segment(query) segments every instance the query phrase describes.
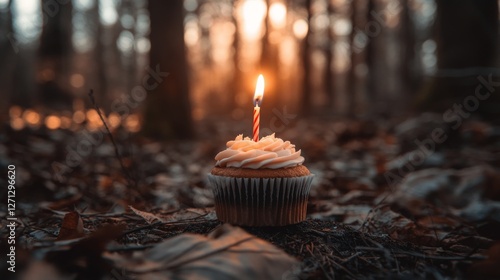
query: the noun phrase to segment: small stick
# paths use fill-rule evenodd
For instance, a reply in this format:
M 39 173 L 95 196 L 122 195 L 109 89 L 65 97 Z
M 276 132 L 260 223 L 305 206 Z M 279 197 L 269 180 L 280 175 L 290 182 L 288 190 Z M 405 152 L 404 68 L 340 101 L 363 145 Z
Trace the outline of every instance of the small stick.
M 450 256 L 430 255 L 426 255 L 421 253 L 409 251 L 395 250 L 391 252 L 394 254 L 401 254 L 425 259 L 442 260 L 448 260 L 452 261 L 454 260 L 458 261 L 473 260 L 483 260 L 487 258 L 484 256 Z M 382 248 L 365 247 L 359 246 L 354 248 L 357 250 L 375 251 L 379 251 L 383 252 L 386 250 Z
M 90 89 L 89 96 L 93 105 L 105 127 L 108 135 L 114 147 L 116 157 L 118 158 L 119 162 L 124 173 L 130 185 L 136 186 L 136 182 L 131 176 L 126 168 L 123 163 L 123 160 L 119 151 L 118 147 L 110 130 L 102 115 L 100 110 L 94 98 L 93 89 Z M 130 183 L 133 182 L 133 184 Z
M 146 245 L 128 246 L 121 246 L 107 249 L 108 252 L 121 252 L 128 251 L 143 250 L 148 249 L 152 247 L 154 247 L 154 245 L 150 244 L 151 245 Z

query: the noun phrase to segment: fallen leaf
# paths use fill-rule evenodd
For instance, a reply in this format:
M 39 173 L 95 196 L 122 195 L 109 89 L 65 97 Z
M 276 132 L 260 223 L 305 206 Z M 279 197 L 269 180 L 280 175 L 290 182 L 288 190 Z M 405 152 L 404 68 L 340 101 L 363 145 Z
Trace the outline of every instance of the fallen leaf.
M 487 254 L 488 258 L 487 259 L 474 264 L 473 264 L 469 270 L 469 279 L 500 279 L 500 270 L 498 269 L 500 262 L 500 242 L 494 245 L 489 249 Z
M 42 260 L 34 260 L 28 266 L 25 273 L 26 277 L 21 279 L 37 280 L 58 279 L 75 279 L 75 275 L 78 275 L 78 279 L 98 279 L 110 269 L 109 264 L 101 257 L 108 243 L 113 240 L 121 236 L 125 226 L 121 225 L 117 226 L 105 226 L 99 229 L 88 237 L 80 240 L 75 243 L 66 241 L 54 242 L 61 246 L 55 246 L 45 253 Z
M 240 228 L 225 224 L 207 236 L 188 234 L 183 234 L 166 240 L 149 250 L 137 254 L 131 259 L 118 255 L 110 256 L 120 269 L 124 269 L 136 275 L 135 279 L 280 279 L 297 265 L 298 261 L 266 241 L 251 235 Z
M 141 217 L 149 224 L 150 224 L 157 220 L 158 221 L 163 222 L 165 221 L 161 218 L 151 213 L 139 210 L 131 206 L 128 207 L 137 215 Z
M 425 206 L 428 202 L 438 207 L 443 208 L 456 215 L 464 218 L 470 221 L 476 221 L 493 220 L 500 221 L 500 202 L 489 199 L 485 193 L 489 186 L 498 181 L 490 174 L 494 174 L 496 171 L 493 167 L 485 165 L 486 166 L 478 166 L 456 170 L 450 169 L 431 168 L 410 173 L 403 180 L 391 200 L 393 202 L 401 207 L 406 208 L 415 215 L 424 215 Z
M 78 238 L 84 236 L 83 226 L 83 222 L 78 212 L 74 211 L 68 213 L 64 216 L 62 224 L 57 239 L 58 241 Z
M 418 226 L 415 222 L 400 214 L 390 209 L 390 206 L 384 204 L 384 206 L 374 209 L 371 216 L 369 218 L 362 229 L 372 234 L 387 234 L 394 239 L 399 240 L 410 241 L 417 244 L 423 244 L 431 246 L 438 245 L 442 237 L 446 236 L 446 232 L 436 232 L 430 229 Z
M 192 208 L 182 209 L 171 214 L 161 217 L 163 221 L 170 222 L 174 222 L 186 220 L 198 220 L 202 221 L 215 220 L 217 219 L 214 208 L 210 207 L 211 208 Z

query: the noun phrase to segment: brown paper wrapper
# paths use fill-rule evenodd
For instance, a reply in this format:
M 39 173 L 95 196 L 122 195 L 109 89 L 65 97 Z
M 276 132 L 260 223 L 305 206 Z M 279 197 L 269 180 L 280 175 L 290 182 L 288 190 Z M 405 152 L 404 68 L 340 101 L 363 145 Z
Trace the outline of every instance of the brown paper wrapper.
M 306 219 L 307 202 L 311 186 L 313 175 L 299 177 L 281 178 L 243 178 L 220 176 L 209 174 L 208 178 L 214 194 L 216 215 L 220 221 L 243 226 L 280 226 L 298 223 Z

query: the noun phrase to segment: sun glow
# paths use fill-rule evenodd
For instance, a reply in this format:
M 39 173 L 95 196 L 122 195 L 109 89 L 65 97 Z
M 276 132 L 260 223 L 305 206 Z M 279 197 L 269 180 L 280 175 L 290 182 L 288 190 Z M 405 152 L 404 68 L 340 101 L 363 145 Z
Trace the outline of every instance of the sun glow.
M 271 3 L 269 10 L 269 15 L 271 24 L 274 28 L 279 29 L 285 27 L 286 23 L 287 10 L 286 5 L 280 2 L 276 2 L 272 4 Z
M 244 38 L 250 41 L 257 40 L 261 38 L 263 33 L 263 21 L 266 15 L 267 11 L 267 6 L 265 2 L 261 0 L 247 0 L 242 4 L 241 9 L 241 14 L 243 21 L 243 26 Z

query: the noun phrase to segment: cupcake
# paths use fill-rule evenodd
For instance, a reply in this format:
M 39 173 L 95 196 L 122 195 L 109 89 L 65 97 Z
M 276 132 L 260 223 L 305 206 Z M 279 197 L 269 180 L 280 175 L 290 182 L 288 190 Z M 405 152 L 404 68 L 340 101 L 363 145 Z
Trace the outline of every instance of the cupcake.
M 220 221 L 243 226 L 279 226 L 293 224 L 303 221 L 306 217 L 307 201 L 313 176 L 306 167 L 302 165 L 304 161 L 300 150 L 296 151 L 295 146 L 288 141 L 284 141 L 273 134 L 262 138 L 257 143 L 247 137 L 239 135 L 233 140 L 227 142 L 227 149 L 217 154 L 215 158 L 217 162 L 208 177 L 213 190 L 215 202 L 215 208 L 217 216 Z

